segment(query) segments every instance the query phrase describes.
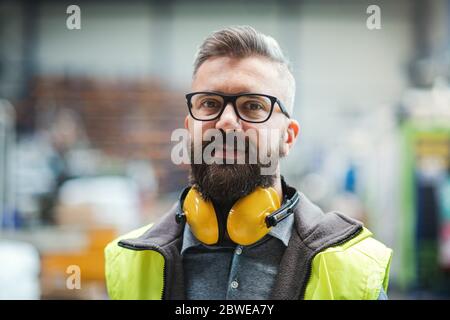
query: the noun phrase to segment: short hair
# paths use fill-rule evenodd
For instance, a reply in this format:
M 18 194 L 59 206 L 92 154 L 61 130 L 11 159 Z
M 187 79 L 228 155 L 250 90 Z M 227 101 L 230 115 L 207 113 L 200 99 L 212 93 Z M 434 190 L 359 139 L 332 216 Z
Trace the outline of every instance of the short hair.
M 292 113 L 294 103 L 295 91 L 295 80 L 292 74 L 291 64 L 284 54 L 276 40 L 272 37 L 259 32 L 250 26 L 232 26 L 214 32 L 206 38 L 200 46 L 196 54 L 195 58 L 193 75 L 194 77 L 202 64 L 207 60 L 214 57 L 226 56 L 239 58 L 243 58 L 255 55 L 259 55 L 279 64 L 288 78 L 287 97 L 288 101 L 286 102 L 289 112 Z

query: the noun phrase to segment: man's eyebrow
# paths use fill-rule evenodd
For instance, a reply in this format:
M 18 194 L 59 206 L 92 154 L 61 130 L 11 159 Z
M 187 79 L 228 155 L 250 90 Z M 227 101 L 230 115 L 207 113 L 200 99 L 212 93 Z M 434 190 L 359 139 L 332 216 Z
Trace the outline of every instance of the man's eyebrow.
M 216 90 L 206 90 L 206 92 L 210 92 L 226 95 L 231 95 L 229 94 L 236 95 L 252 93 L 253 92 L 248 90 L 244 91 L 240 91 L 236 93 L 222 92 L 224 91 Z

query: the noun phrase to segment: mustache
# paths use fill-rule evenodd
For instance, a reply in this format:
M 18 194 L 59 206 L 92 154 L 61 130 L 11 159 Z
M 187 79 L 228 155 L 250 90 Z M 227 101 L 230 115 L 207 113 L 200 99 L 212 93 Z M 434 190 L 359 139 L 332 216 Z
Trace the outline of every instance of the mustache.
M 220 129 L 208 129 L 201 136 L 197 135 L 197 140 L 191 139 L 188 147 L 188 151 L 190 155 L 190 163 L 196 165 L 200 164 L 213 165 L 219 165 L 219 166 L 232 164 L 241 165 L 257 165 L 263 175 L 271 175 L 278 164 L 281 153 L 278 148 L 280 142 L 274 141 L 281 138 L 277 136 L 261 136 L 252 131 L 230 131 L 226 132 Z M 267 137 L 268 141 L 264 141 Z
M 233 150 L 247 154 L 257 151 L 257 147 L 255 143 L 250 140 L 249 137 L 242 134 L 238 132 L 228 133 L 221 129 L 219 129 L 220 135 L 219 141 L 217 141 L 218 138 L 215 134 L 209 141 L 207 136 L 206 140 L 202 140 L 202 148 L 203 150 L 209 145 L 214 143 L 218 145 L 223 147 L 223 149 L 228 149 Z

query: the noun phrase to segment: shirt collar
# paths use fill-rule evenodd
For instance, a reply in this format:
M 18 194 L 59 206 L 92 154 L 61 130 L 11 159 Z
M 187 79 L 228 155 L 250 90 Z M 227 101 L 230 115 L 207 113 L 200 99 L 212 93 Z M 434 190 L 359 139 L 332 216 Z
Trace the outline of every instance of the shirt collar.
M 287 247 L 290 239 L 294 222 L 294 216 L 291 214 L 286 218 L 270 230 L 268 234 L 269 235 L 280 240 Z M 208 246 L 199 241 L 193 234 L 188 224 L 186 222 L 183 234 L 183 239 L 181 251 L 181 256 L 189 248 L 193 247 L 202 246 L 213 249 L 215 246 Z

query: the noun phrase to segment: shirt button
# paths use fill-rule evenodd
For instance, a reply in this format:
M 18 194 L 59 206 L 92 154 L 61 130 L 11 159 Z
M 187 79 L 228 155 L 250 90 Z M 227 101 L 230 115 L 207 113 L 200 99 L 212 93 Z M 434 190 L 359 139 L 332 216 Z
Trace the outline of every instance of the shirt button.
M 237 289 L 239 285 L 240 284 L 236 281 L 232 281 L 231 284 L 231 288 L 233 289 Z
M 241 255 L 242 253 L 242 247 L 238 246 L 235 251 L 236 256 L 237 255 Z

